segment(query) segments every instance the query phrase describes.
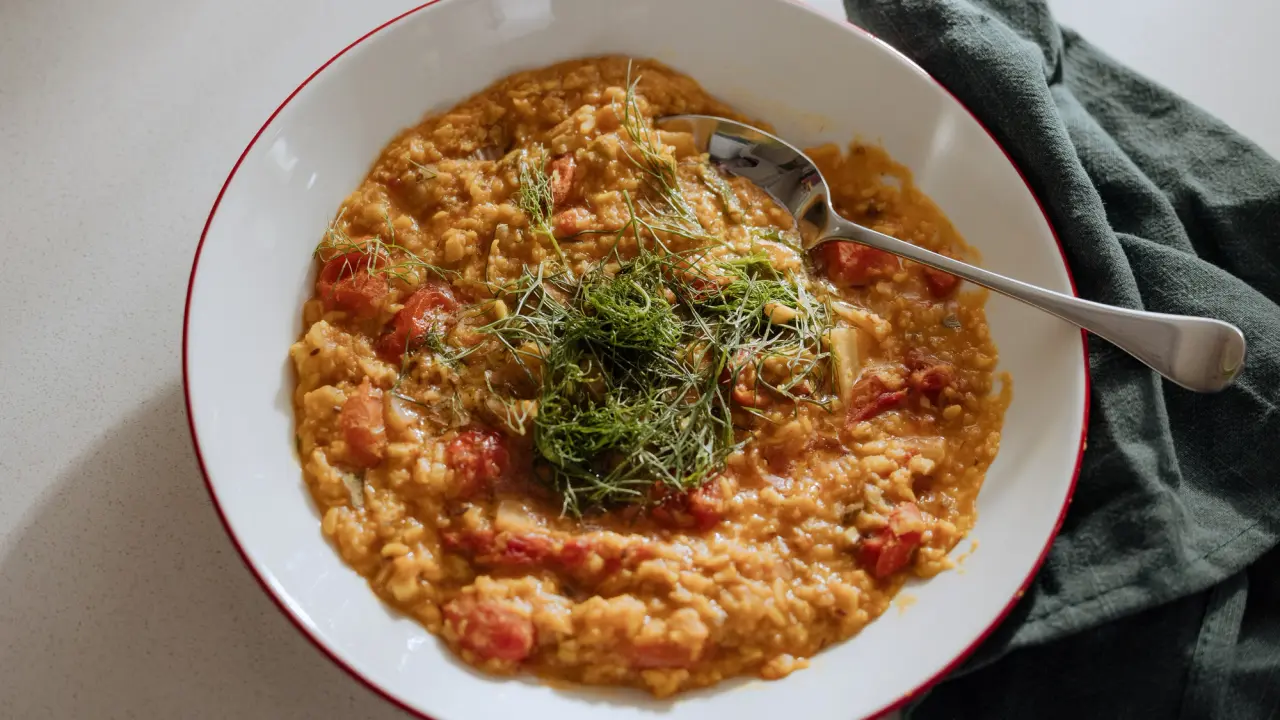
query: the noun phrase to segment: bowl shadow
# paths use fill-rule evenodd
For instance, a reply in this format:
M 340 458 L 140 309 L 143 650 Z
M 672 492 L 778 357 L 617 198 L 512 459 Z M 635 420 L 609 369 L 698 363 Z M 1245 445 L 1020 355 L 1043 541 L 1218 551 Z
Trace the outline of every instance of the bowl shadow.
M 141 401 L 123 421 L 105 429 L 91 447 L 56 478 L 42 503 L 29 513 L 9 543 L 10 550 L 0 561 L 0 638 L 1 704 L 9 717 L 45 718 L 118 717 L 405 718 L 409 716 L 354 681 L 309 644 L 264 595 L 226 538 L 210 502 L 190 445 L 181 386 L 175 377 L 159 394 Z

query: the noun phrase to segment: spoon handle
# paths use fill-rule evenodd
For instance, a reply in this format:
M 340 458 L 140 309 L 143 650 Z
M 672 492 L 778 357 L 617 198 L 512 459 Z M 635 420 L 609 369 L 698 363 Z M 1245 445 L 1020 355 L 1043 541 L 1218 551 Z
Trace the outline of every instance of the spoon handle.
M 1246 342 L 1242 331 L 1234 325 L 1215 319 L 1157 313 L 1105 305 L 1041 288 L 970 265 L 847 221 L 832 212 L 828 217 L 828 226 L 813 246 L 834 239 L 848 239 L 952 274 L 960 278 L 1036 307 L 1102 338 L 1141 361 L 1175 384 L 1196 392 L 1216 392 L 1229 386 L 1242 368 L 1246 352 Z

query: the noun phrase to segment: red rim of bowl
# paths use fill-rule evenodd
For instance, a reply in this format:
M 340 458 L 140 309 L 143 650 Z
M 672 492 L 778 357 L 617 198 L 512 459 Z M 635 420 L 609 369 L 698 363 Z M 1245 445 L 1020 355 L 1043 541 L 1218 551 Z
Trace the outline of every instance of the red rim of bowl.
M 327 646 L 287 608 L 252 562 L 230 526 L 207 472 L 191 410 L 191 395 L 188 377 L 188 341 L 191 301 L 200 259 L 209 228 L 225 193 L 248 153 L 282 110 L 316 77 L 350 50 L 391 25 L 441 1 L 430 0 L 389 20 L 366 33 L 335 54 L 298 85 L 270 115 L 243 150 L 220 189 L 204 225 L 192 264 L 184 308 L 182 358 L 183 389 L 189 427 L 197 460 L 208 492 L 223 528 L 247 568 L 280 612 L 323 654 L 370 690 L 409 713 L 428 720 L 434 720 L 431 716 L 411 706 L 358 671 Z M 913 698 L 919 697 L 960 665 L 999 627 L 1021 598 L 1044 562 L 1065 518 L 1078 481 L 1087 434 L 1091 380 L 1088 361 L 1087 334 L 1082 330 L 1081 335 L 1084 358 L 1084 405 L 1080 443 L 1068 493 L 1048 541 L 1018 589 L 985 630 L 947 665 L 902 697 L 867 717 L 878 718 L 900 709 Z M 833 21 L 873 41 L 930 80 L 970 115 L 1001 151 L 1033 197 L 1058 247 L 1073 295 L 1078 295 L 1064 247 L 1040 199 L 1017 164 L 982 121 L 944 85 L 900 51 L 864 29 L 850 22 Z M 789 0 L 811 12 L 818 13 L 798 0 Z

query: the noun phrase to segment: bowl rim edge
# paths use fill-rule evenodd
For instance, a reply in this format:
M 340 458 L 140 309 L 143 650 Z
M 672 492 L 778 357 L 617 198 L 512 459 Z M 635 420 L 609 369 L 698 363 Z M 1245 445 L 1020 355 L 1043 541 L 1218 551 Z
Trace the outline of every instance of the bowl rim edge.
M 192 260 L 183 310 L 181 361 L 184 404 L 191 441 L 205 487 L 223 529 L 244 565 L 273 604 L 310 643 L 331 661 L 369 690 L 401 709 L 424 720 L 437 720 L 354 668 L 292 612 L 251 559 L 231 527 L 214 488 L 205 464 L 192 412 L 192 396 L 189 375 L 189 356 L 190 313 L 196 276 L 207 235 L 224 196 L 246 157 L 277 117 L 307 85 L 348 52 L 390 26 L 442 1 L 428 0 L 374 27 L 341 49 L 306 77 L 269 115 L 242 151 L 219 189 L 202 229 Z M 1044 563 L 1064 521 L 1079 480 L 1088 431 L 1091 385 L 1087 332 L 1080 330 L 1083 357 L 1083 409 L 1080 439 L 1075 465 L 1063 504 L 1045 545 L 1015 592 L 985 629 L 948 663 L 903 696 L 865 717 L 869 719 L 884 717 L 924 694 L 964 662 L 1004 621 L 1023 596 Z M 1077 287 L 1061 239 L 1040 198 L 1017 163 L 985 124 L 948 88 L 905 54 L 872 33 L 850 21 L 831 18 L 796 0 L 781 0 L 821 17 L 873 42 L 940 89 L 980 127 L 1004 156 L 1032 197 L 1058 248 L 1072 295 L 1078 297 Z

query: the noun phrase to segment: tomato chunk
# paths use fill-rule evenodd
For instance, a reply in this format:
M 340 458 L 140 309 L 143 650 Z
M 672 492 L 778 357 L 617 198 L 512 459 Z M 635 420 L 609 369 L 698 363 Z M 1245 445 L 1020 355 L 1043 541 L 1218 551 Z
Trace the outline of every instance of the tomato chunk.
M 547 172 L 550 182 L 553 206 L 557 206 L 565 202 L 571 193 L 573 181 L 576 169 L 575 159 L 572 153 L 566 153 L 553 158 L 549 164 Z
M 907 391 L 903 389 L 892 390 L 880 375 L 871 375 L 855 384 L 846 416 L 847 425 L 867 420 L 900 404 L 907 398 Z
M 500 433 L 486 429 L 472 429 L 461 432 L 446 448 L 446 462 L 455 474 L 455 492 L 458 497 L 467 498 L 482 492 L 505 475 L 510 463 L 510 454 Z
M 913 372 L 908 380 L 909 385 L 915 390 L 922 393 L 935 395 L 950 385 L 953 380 L 954 368 L 948 364 L 940 364 Z
M 918 534 L 904 538 L 896 537 L 886 530 L 879 535 L 867 541 L 864 547 L 863 562 L 872 569 L 872 574 L 878 578 L 888 577 L 903 569 L 908 565 L 919 542 Z
M 565 542 L 561 548 L 558 558 L 567 568 L 574 569 L 585 567 L 592 554 L 596 552 L 595 545 L 589 541 L 579 538 L 575 538 Z
M 339 414 L 338 424 L 348 448 L 348 453 L 353 463 L 362 467 L 375 467 L 384 457 L 387 445 L 381 390 L 372 387 L 367 377 L 347 398 Z
M 432 281 L 415 291 L 404 303 L 403 307 L 393 318 L 390 331 L 382 336 L 378 343 L 378 349 L 384 357 L 398 361 L 405 352 L 428 333 L 444 325 L 458 305 L 457 301 L 448 285 L 438 281 Z
M 687 510 L 693 521 L 693 525 L 696 530 L 703 531 L 708 530 L 719 522 L 724 517 L 725 509 L 725 500 L 722 495 L 718 481 L 712 480 L 688 495 Z
M 458 532 L 446 532 L 441 535 L 442 546 L 446 549 L 467 556 L 481 564 L 504 566 L 525 566 L 540 565 L 558 555 L 557 544 L 549 535 L 538 533 L 495 533 L 490 530 L 466 530 Z
M 858 243 L 839 241 L 833 241 L 822 244 L 818 251 L 825 263 L 828 277 L 838 285 L 851 286 L 866 285 L 878 278 L 889 277 L 896 273 L 901 267 L 899 259 L 893 255 Z
M 324 264 L 317 278 L 316 286 L 317 294 L 326 310 L 341 310 L 360 317 L 369 317 L 376 313 L 379 301 L 390 291 L 386 279 L 370 271 L 384 265 L 386 261 L 382 256 L 356 252 L 350 252 L 332 258 Z
M 498 533 L 485 529 L 441 533 L 441 543 L 444 550 L 464 556 L 480 567 L 519 568 L 536 567 L 558 569 L 572 573 L 582 579 L 597 580 L 623 569 L 634 569 L 641 563 L 655 556 L 653 550 L 643 543 L 618 546 L 587 537 L 560 539 L 544 532 Z M 593 562 L 597 557 L 601 562 Z
M 935 396 L 955 381 L 955 369 L 953 365 L 913 349 L 906 359 L 906 365 L 911 372 L 907 380 L 908 385 L 914 390 L 923 394 Z
M 441 533 L 442 546 L 447 550 L 472 556 L 487 555 L 494 553 L 498 543 L 496 533 L 491 530 L 465 530 L 457 532 L 445 532 Z
M 960 283 L 960 278 L 945 272 L 931 268 L 926 267 L 923 272 L 926 285 L 931 295 L 937 298 L 942 298 L 947 296 L 953 292 Z
M 525 533 L 512 535 L 507 538 L 505 546 L 502 550 L 501 558 L 504 564 L 513 565 L 540 565 L 556 553 L 554 541 L 544 535 Z
M 876 578 L 885 578 L 905 568 L 910 562 L 915 551 L 921 543 L 923 530 L 925 526 L 923 517 L 914 503 L 905 502 L 898 505 L 890 516 L 887 527 L 882 529 L 875 535 L 863 541 L 861 551 L 861 559 Z
M 561 567 L 580 576 L 584 575 L 597 579 L 610 575 L 623 569 L 634 570 L 641 563 L 654 557 L 654 553 L 650 547 L 642 543 L 630 544 L 621 548 L 592 539 L 579 537 L 570 539 L 564 542 L 555 555 L 555 559 Z M 604 562 L 597 566 L 591 561 L 597 557 Z
M 496 660 L 513 663 L 522 661 L 532 653 L 535 637 L 535 631 L 532 621 L 506 602 L 463 595 L 449 602 L 443 608 L 446 626 L 457 638 L 457 644 L 464 650 L 471 652 L 481 661 Z
M 690 530 L 705 532 L 720 522 L 724 518 L 726 501 L 722 494 L 719 480 L 714 478 L 693 490 L 685 493 L 668 495 L 650 510 L 650 515 L 655 522 L 668 528 Z M 660 496 L 667 492 L 664 487 L 657 490 Z

